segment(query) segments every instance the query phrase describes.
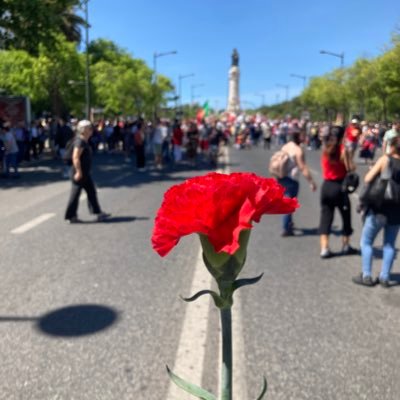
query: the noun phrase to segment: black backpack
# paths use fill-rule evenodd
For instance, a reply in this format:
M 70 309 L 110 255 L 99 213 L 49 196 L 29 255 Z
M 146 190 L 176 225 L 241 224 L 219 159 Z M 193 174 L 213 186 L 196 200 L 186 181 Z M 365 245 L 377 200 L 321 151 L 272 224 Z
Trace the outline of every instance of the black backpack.
M 392 160 L 390 157 L 386 168 L 370 183 L 366 185 L 360 196 L 361 203 L 368 206 L 380 208 L 393 205 L 400 206 L 400 179 L 399 174 L 394 173 L 392 165 Z

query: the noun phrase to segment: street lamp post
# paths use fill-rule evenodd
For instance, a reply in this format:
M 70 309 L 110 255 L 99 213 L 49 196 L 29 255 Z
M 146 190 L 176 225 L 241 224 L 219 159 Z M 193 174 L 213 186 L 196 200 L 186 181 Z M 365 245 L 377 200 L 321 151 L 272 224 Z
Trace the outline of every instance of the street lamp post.
M 344 64 L 344 52 L 340 53 L 336 53 L 324 50 L 320 50 L 320 54 L 324 54 L 333 56 L 339 58 L 340 58 L 341 62 L 341 67 L 343 70 Z
M 195 96 L 195 89 L 200 87 L 204 87 L 206 85 L 202 84 L 194 84 L 192 85 L 191 86 L 191 101 L 192 105 L 194 103 L 194 99 L 195 97 L 199 97 L 200 96 Z
M 289 75 L 292 77 L 295 77 L 303 80 L 303 89 L 305 88 L 307 79 L 307 76 L 303 75 L 295 74 L 294 73 Z
M 178 91 L 179 101 L 180 107 L 182 107 L 182 80 L 187 78 L 194 77 L 195 75 L 194 73 L 190 73 L 192 74 L 180 75 L 178 77 L 178 87 L 179 93 Z
M 157 115 L 157 101 L 156 97 L 157 91 L 157 58 L 169 55 L 173 55 L 177 54 L 177 51 L 173 50 L 175 51 L 162 52 L 160 53 L 154 52 L 153 57 L 153 72 L 154 102 L 154 119 L 156 119 Z
M 289 98 L 289 88 L 290 86 L 288 85 L 278 84 L 275 86 L 283 88 L 286 90 L 286 102 L 288 102 Z
M 330 55 L 335 57 L 340 58 L 340 63 L 341 61 L 340 67 L 342 72 L 343 72 L 344 66 L 344 52 L 340 53 L 335 53 L 328 51 L 324 50 L 320 50 L 320 54 L 325 54 Z M 343 74 L 340 74 L 340 83 L 343 83 Z M 346 108 L 344 104 L 342 104 L 343 110 L 343 115 L 345 112 L 345 108 Z
M 177 54 L 177 51 L 173 50 L 175 51 L 162 52 L 160 53 L 154 52 L 153 57 L 153 75 L 154 73 L 153 81 L 156 86 L 157 84 L 157 58 L 169 55 L 173 55 Z
M 84 8 L 85 20 L 85 40 L 86 54 L 85 77 L 85 112 L 87 120 L 91 120 L 91 114 L 90 83 L 90 70 L 89 47 L 89 11 L 88 6 L 89 0 L 82 0 L 81 4 Z

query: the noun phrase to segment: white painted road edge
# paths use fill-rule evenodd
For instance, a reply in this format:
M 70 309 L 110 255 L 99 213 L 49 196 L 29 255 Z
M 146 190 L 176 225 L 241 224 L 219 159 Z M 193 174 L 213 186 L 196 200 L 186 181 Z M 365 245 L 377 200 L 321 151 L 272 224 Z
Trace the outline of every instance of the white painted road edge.
M 194 303 L 187 304 L 183 324 L 174 365 L 172 371 L 184 379 L 201 387 L 204 371 L 205 353 L 208 327 L 210 303 L 211 301 L 209 296 L 203 296 Z M 240 296 L 237 291 L 235 294 L 232 320 L 233 328 L 233 390 L 234 398 L 240 400 L 248 400 L 247 388 L 245 380 L 244 369 L 244 348 L 241 315 Z M 199 291 L 211 288 L 212 278 L 205 267 L 202 258 L 202 249 L 200 248 L 197 258 L 193 280 L 190 290 L 189 295 L 193 295 Z M 192 400 L 194 397 L 188 394 L 178 387 L 171 381 L 169 386 L 168 393 L 166 400 Z M 219 343 L 219 367 L 221 364 L 221 342 L 219 326 L 210 327 L 212 334 L 218 335 Z M 227 166 L 229 158 L 227 149 L 225 149 L 223 161 Z M 218 396 L 220 389 L 220 376 L 218 376 L 218 387 L 215 395 Z M 225 168 L 225 170 L 220 172 L 229 173 L 229 168 Z M 220 368 L 215 373 L 219 373 Z
M 22 234 L 30 230 L 44 222 L 52 218 L 57 214 L 54 213 L 45 213 L 22 225 L 16 228 L 11 231 L 12 234 Z
M 203 296 L 192 303 L 187 304 L 177 353 L 175 359 L 175 363 L 172 369 L 173 372 L 182 378 L 201 387 L 203 374 L 205 351 L 207 336 L 210 302 L 210 296 Z M 190 291 L 187 295 L 189 297 L 201 290 L 210 289 L 212 278 L 203 264 L 202 255 L 202 251 L 200 248 L 195 265 L 195 271 Z M 193 396 L 188 394 L 178 387 L 171 381 L 168 390 L 167 400 L 192 400 Z

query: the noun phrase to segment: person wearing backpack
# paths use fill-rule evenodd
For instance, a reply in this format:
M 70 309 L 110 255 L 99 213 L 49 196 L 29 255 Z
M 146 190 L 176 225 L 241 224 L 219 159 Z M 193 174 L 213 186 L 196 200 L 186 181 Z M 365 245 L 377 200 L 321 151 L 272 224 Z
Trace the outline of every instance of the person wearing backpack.
M 390 167 L 390 174 L 389 181 L 392 181 L 392 200 L 384 200 L 378 204 L 368 204 L 360 242 L 362 259 L 362 273 L 351 280 L 356 284 L 373 287 L 378 282 L 385 288 L 389 288 L 390 273 L 395 257 L 395 244 L 400 228 L 400 137 L 396 137 L 391 140 L 389 154 L 381 156 L 373 167 L 369 170 L 364 179 L 365 184 L 370 184 Z M 372 272 L 373 244 L 378 234 L 383 228 L 383 255 L 381 271 L 378 280 L 372 280 Z
M 276 177 L 278 181 L 285 189 L 285 195 L 288 197 L 293 198 L 298 195 L 299 189 L 298 172 L 300 171 L 309 183 L 312 191 L 316 191 L 317 187 L 305 160 L 304 152 L 301 146 L 301 133 L 298 131 L 291 132 L 290 141 L 283 146 L 281 150 L 274 154 L 271 159 L 270 168 L 270 172 Z M 283 216 L 282 224 L 283 230 L 281 235 L 282 237 L 293 236 L 294 234 L 293 230 L 294 226 L 291 213 Z M 274 168 L 274 158 L 279 158 Z

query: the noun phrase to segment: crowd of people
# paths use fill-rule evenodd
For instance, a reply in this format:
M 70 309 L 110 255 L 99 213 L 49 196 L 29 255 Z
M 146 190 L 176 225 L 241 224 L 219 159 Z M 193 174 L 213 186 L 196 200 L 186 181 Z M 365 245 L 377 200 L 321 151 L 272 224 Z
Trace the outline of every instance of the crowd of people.
M 312 148 L 322 147 L 321 155 L 322 183 L 320 193 L 320 218 L 319 227 L 321 259 L 327 259 L 336 255 L 330 250 L 329 242 L 335 210 L 339 211 L 342 221 L 342 246 L 341 255 L 352 255 L 360 253 L 357 249 L 351 246 L 350 241 L 353 232 L 352 223 L 352 209 L 349 195 L 357 189 L 359 177 L 356 173 L 356 164 L 354 160 L 357 152 L 362 159 L 366 149 L 371 151 L 367 158 L 373 160 L 376 148 L 381 148 L 382 155 L 366 174 L 363 187 L 359 197 L 358 209 L 362 214 L 363 226 L 360 243 L 361 251 L 361 274 L 351 279 L 356 284 L 372 287 L 379 283 L 384 288 L 391 287 L 390 276 L 396 253 L 395 245 L 400 227 L 400 121 L 396 121 L 389 127 L 378 124 L 359 123 L 358 118 L 353 118 L 347 128 L 337 124 L 328 124 L 306 123 L 303 132 L 303 140 Z M 300 170 L 310 184 L 312 190 L 316 190 L 316 185 L 306 164 L 303 150 L 300 146 L 301 140 L 301 126 L 294 123 L 288 126 L 288 136 L 282 139 L 278 137 L 278 142 L 285 142 L 288 137 L 290 141 L 271 157 L 270 169 L 284 187 L 287 196 L 296 197 L 299 190 L 298 174 Z M 372 275 L 373 245 L 380 230 L 383 230 L 383 253 L 381 269 L 378 277 L 374 279 Z M 283 237 L 294 236 L 294 225 L 290 214 L 283 217 Z M 307 127 L 317 128 L 316 133 Z
M 329 244 L 335 210 L 338 210 L 343 221 L 342 232 L 342 255 L 358 254 L 357 250 L 349 244 L 352 232 L 352 210 L 347 183 L 350 176 L 354 179 L 356 169 L 355 156 L 365 160 L 371 166 L 363 185 L 367 188 L 382 175 L 383 171 L 390 171 L 386 182 L 391 181 L 400 196 L 400 121 L 389 124 L 360 121 L 356 117 L 345 127 L 340 124 L 296 120 L 292 119 L 272 120 L 261 115 L 249 116 L 241 115 L 237 117 L 177 120 L 158 119 L 154 121 L 147 121 L 141 118 L 133 119 L 100 120 L 92 125 L 89 121 L 41 120 L 33 122 L 28 130 L 21 124 L 13 126 L 8 122 L 2 122 L 0 132 L 0 157 L 4 177 L 18 177 L 18 163 L 40 158 L 45 150 L 53 156 L 60 159 L 63 166 L 63 177 L 72 179 L 72 190 L 65 217 L 70 222 L 78 222 L 77 207 L 81 190 L 87 191 L 90 209 L 101 220 L 109 215 L 101 211 L 90 172 L 91 154 L 99 151 L 122 154 L 126 162 L 135 161 L 137 172 L 143 172 L 150 167 L 161 170 L 168 164 L 173 165 L 184 162 L 193 167 L 201 159 L 216 167 L 220 146 L 229 143 L 239 150 L 258 146 L 280 153 L 277 161 L 285 164 L 275 176 L 284 187 L 287 195 L 294 198 L 299 194 L 299 176 L 300 172 L 308 182 L 312 191 L 317 191 L 317 185 L 306 163 L 305 149 L 321 151 L 321 167 L 323 180 L 320 191 L 320 255 L 323 260 L 334 256 Z M 400 199 L 379 203 L 369 202 L 360 194 L 361 202 L 358 208 L 363 213 L 364 223 L 361 240 L 362 275 L 352 278 L 355 283 L 373 287 L 379 281 L 385 288 L 389 286 L 389 278 L 395 255 L 395 243 L 400 227 Z M 380 229 L 384 230 L 383 258 L 382 269 L 377 281 L 371 277 L 372 260 L 372 245 Z M 282 222 L 282 237 L 294 236 L 294 224 L 291 215 L 285 215 Z M 382 155 L 373 167 L 372 164 L 378 149 L 382 149 Z
M 260 145 L 268 149 L 286 144 L 293 129 L 301 131 L 303 141 L 309 149 L 318 150 L 328 135 L 330 124 L 326 122 L 301 121 L 284 119 L 271 120 L 260 115 L 251 116 L 241 115 L 236 118 L 226 116 L 222 118 L 212 117 L 201 120 L 190 119 L 146 121 L 142 119 L 125 119 L 121 118 L 113 120 L 101 119 L 94 123 L 94 130 L 90 145 L 93 151 L 122 152 L 125 156 L 125 161 L 129 161 L 133 153 L 135 155 L 138 171 L 145 171 L 147 160 L 152 159 L 157 169 L 161 169 L 165 163 L 181 162 L 184 154 L 190 164 L 195 165 L 198 153 L 214 164 L 219 143 L 228 141 L 240 150 Z M 28 127 L 21 123 L 12 125 L 4 121 L 2 138 L 0 136 L 0 166 L 4 177 L 19 177 L 18 173 L 10 174 L 10 168 L 17 172 L 19 163 L 41 158 L 45 150 L 50 151 L 51 155 L 63 159 L 67 146 L 73 137 L 78 122 L 75 118 L 68 121 L 61 118 L 55 119 L 39 119 L 32 122 Z M 358 154 L 366 163 L 372 164 L 377 149 L 384 145 L 386 132 L 389 131 L 389 126 L 383 123 L 371 123 L 355 120 L 346 128 L 346 146 L 354 155 L 356 146 L 358 146 Z M 63 177 L 68 178 L 68 168 L 63 168 Z

